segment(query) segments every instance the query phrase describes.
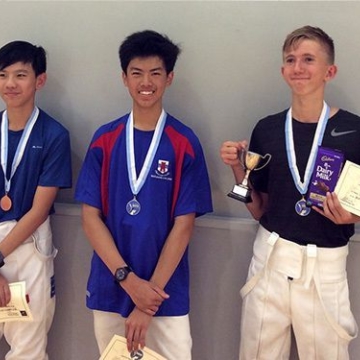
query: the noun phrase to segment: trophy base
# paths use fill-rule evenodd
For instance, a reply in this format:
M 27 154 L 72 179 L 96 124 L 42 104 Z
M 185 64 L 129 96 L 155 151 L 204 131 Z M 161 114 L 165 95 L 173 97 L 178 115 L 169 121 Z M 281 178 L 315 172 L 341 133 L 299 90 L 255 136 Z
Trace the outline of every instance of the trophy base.
M 243 185 L 239 184 L 241 185 L 235 185 L 232 191 L 227 194 L 230 197 L 237 200 L 245 203 L 249 203 L 252 202 L 251 193 L 251 189 L 248 188 Z

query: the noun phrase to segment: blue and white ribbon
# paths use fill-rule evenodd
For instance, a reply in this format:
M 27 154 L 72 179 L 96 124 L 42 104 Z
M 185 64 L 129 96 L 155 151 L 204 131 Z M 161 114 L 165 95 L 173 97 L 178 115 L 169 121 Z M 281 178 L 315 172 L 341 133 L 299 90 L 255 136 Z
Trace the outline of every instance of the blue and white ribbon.
M 36 106 L 27 122 L 21 137 L 12 163 L 11 168 L 10 178 L 8 180 L 6 175 L 7 173 L 8 149 L 8 118 L 6 109 L 3 113 L 1 127 L 1 164 L 3 171 L 4 175 L 5 191 L 6 195 L 10 190 L 11 186 L 11 181 L 21 161 L 32 130 L 35 124 L 39 114 L 39 110 Z
M 315 162 L 316 157 L 318 148 L 321 144 L 329 116 L 330 112 L 330 107 L 324 102 L 322 110 L 317 126 L 313 141 L 304 176 L 303 181 L 301 181 L 299 171 L 297 166 L 293 135 L 292 116 L 292 108 L 289 109 L 286 116 L 285 129 L 285 135 L 288 163 L 296 188 L 303 195 L 305 195 L 307 191 Z
M 132 192 L 135 197 L 138 194 L 144 184 L 147 177 L 161 138 L 165 124 L 166 120 L 166 114 L 163 109 L 158 120 L 150 145 L 141 170 L 138 178 L 137 176 L 135 162 L 134 139 L 134 125 L 133 112 L 130 113 L 126 126 L 126 141 L 127 163 L 129 180 Z

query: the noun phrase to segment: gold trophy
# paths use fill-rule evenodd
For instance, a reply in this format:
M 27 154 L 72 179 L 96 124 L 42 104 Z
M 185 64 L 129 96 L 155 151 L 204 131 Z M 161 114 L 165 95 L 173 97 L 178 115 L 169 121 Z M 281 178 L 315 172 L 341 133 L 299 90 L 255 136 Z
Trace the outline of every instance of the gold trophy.
M 248 186 L 250 172 L 259 170 L 263 168 L 268 164 L 271 159 L 271 155 L 267 154 L 263 156 L 254 152 L 243 150 L 240 157 L 240 161 L 243 166 L 245 170 L 245 176 L 241 184 L 236 184 L 233 189 L 228 195 L 230 197 L 243 202 L 248 203 L 252 202 L 251 194 L 252 190 Z M 261 165 L 258 167 L 256 166 Z

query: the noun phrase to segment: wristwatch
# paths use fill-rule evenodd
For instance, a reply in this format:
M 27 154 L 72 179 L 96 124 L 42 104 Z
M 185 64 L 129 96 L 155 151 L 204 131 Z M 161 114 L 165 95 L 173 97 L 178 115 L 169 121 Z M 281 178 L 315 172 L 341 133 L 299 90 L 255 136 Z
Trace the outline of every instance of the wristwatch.
M 116 270 L 114 275 L 116 282 L 121 282 L 125 280 L 130 272 L 132 272 L 132 270 L 129 266 L 125 266 L 117 269 Z
M 4 258 L 5 258 L 1 251 L 0 252 L 0 268 L 4 266 L 5 265 Z

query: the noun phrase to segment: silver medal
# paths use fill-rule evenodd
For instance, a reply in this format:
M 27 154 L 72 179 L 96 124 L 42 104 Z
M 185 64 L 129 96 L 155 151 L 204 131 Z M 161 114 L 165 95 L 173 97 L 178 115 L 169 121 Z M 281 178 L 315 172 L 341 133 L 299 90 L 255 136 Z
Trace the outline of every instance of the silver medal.
M 296 202 L 295 206 L 295 210 L 297 214 L 301 216 L 306 216 L 310 214 L 311 208 L 307 206 L 306 200 L 303 197 L 302 199 L 297 202 Z
M 139 214 L 140 210 L 141 210 L 141 206 L 139 202 L 138 202 L 136 198 L 134 198 L 128 202 L 126 206 L 126 209 L 129 214 L 133 216 Z

